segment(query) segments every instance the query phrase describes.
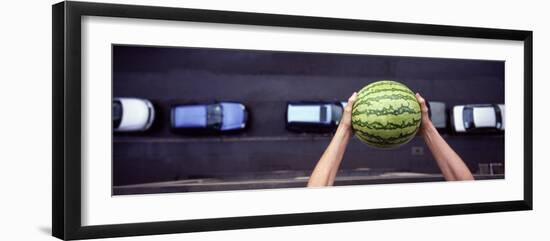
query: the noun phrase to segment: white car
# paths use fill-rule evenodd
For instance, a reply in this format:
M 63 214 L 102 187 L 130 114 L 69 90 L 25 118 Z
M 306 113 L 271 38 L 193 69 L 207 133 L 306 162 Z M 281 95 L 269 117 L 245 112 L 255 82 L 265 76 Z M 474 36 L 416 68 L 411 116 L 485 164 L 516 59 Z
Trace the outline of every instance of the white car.
M 336 129 L 342 116 L 344 106 L 348 102 L 326 102 L 320 101 L 316 102 L 308 101 L 304 101 L 300 102 L 287 102 L 286 121 L 286 128 L 291 131 L 300 132 L 330 132 Z
M 455 132 L 475 132 L 488 130 L 491 131 L 503 131 L 505 128 L 505 104 L 484 104 L 482 105 L 462 105 L 454 106 L 452 113 L 452 121 Z
M 112 107 L 112 111 L 113 127 L 114 131 L 122 132 L 143 131 L 148 130 L 151 126 L 155 118 L 155 112 L 154 108 L 152 104 L 149 100 L 136 98 L 113 98 Z

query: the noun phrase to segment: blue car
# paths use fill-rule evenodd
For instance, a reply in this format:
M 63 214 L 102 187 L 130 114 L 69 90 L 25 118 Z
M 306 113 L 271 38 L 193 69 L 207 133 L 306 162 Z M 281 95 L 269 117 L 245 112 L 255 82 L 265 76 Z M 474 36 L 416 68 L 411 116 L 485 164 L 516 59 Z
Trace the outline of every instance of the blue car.
M 239 131 L 245 129 L 247 125 L 248 113 L 247 109 L 243 104 L 234 102 L 218 102 L 220 103 L 206 104 L 189 104 L 173 106 L 171 110 L 171 126 L 174 131 L 179 132 L 205 132 L 210 133 Z

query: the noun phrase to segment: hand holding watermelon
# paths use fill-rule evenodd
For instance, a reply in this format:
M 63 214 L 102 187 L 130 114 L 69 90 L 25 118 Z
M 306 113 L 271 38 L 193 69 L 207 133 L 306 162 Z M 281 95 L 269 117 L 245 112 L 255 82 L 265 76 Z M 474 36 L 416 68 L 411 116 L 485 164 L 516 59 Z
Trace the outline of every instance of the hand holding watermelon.
M 415 97 L 420 105 L 421 113 L 421 125 L 419 131 L 422 136 L 425 136 L 426 131 L 431 123 L 431 121 L 429 117 L 429 110 L 426 103 L 425 99 L 418 93 L 416 93 Z
M 344 108 L 344 112 L 340 121 L 339 128 L 343 128 L 346 130 L 351 130 L 352 123 L 351 122 L 352 116 L 351 118 L 352 112 L 352 107 L 357 98 L 357 94 L 355 91 L 349 98 L 346 107 Z
M 370 145 L 381 148 L 394 148 L 409 142 L 419 130 L 433 155 L 446 181 L 465 180 L 474 180 L 473 175 L 458 154 L 452 149 L 438 132 L 429 118 L 426 102 L 418 93 L 413 92 L 401 83 L 393 81 L 378 81 L 367 86 L 361 90 L 359 94 L 355 93 L 349 98 L 339 125 L 329 145 L 317 163 L 308 181 L 308 187 L 332 186 L 335 181 L 338 170 L 353 130 L 360 140 Z
M 419 130 L 432 154 L 444 177 L 448 181 L 475 180 L 469 169 L 461 158 L 452 148 L 439 133 L 431 121 L 428 114 L 429 109 L 427 107 L 425 99 L 417 92 L 415 96 L 420 106 L 422 118 L 421 125 Z
M 312 173 L 308 182 L 308 187 L 314 187 L 329 186 L 333 185 L 338 169 L 348 143 L 352 135 L 352 107 L 356 99 L 357 94 L 354 92 L 350 98 L 349 98 L 339 125 L 328 147 L 321 157 L 314 169 L 313 173 Z

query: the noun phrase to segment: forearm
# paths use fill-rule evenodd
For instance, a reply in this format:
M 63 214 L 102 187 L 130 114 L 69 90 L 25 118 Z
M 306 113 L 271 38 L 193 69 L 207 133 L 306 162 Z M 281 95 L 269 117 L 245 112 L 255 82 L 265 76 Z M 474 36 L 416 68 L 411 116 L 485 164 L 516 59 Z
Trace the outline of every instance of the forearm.
M 329 186 L 333 185 L 334 181 L 345 151 L 347 145 L 352 134 L 350 129 L 342 126 L 339 126 L 327 148 L 321 157 L 314 169 L 311 175 L 308 183 L 308 187 L 323 186 Z
M 473 180 L 473 176 L 468 168 L 460 157 L 448 144 L 441 136 L 431 122 L 425 122 L 424 138 L 427 145 L 431 151 L 436 161 L 444 176 L 447 181 L 462 180 Z

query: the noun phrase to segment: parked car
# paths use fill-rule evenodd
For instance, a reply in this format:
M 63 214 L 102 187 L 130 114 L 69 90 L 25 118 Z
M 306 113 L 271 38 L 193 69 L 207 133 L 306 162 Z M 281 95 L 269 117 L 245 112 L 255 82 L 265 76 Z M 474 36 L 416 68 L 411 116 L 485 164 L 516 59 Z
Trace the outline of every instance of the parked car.
M 179 132 L 197 132 L 214 133 L 238 131 L 246 128 L 248 119 L 248 112 L 244 104 L 234 102 L 217 102 L 219 103 L 203 104 L 185 104 L 173 106 L 171 110 L 171 126 L 174 131 Z
M 150 128 L 155 118 L 155 112 L 154 108 L 152 104 L 149 100 L 137 98 L 113 98 L 112 105 L 112 113 L 113 127 L 114 131 L 121 132 L 144 131 Z
M 343 112 L 343 102 L 287 102 L 286 119 L 286 128 L 291 131 L 300 132 L 331 132 L 337 128 Z
M 454 106 L 452 112 L 452 123 L 453 127 L 456 132 L 472 132 L 495 131 L 503 131 L 505 128 L 505 120 L 504 116 L 505 106 L 502 104 L 483 104 L 481 105 L 462 105 Z
M 437 102 L 431 101 L 429 102 L 428 103 L 429 115 L 430 119 L 436 128 L 441 129 L 445 129 L 447 126 L 447 118 L 446 107 L 445 103 L 441 102 Z

